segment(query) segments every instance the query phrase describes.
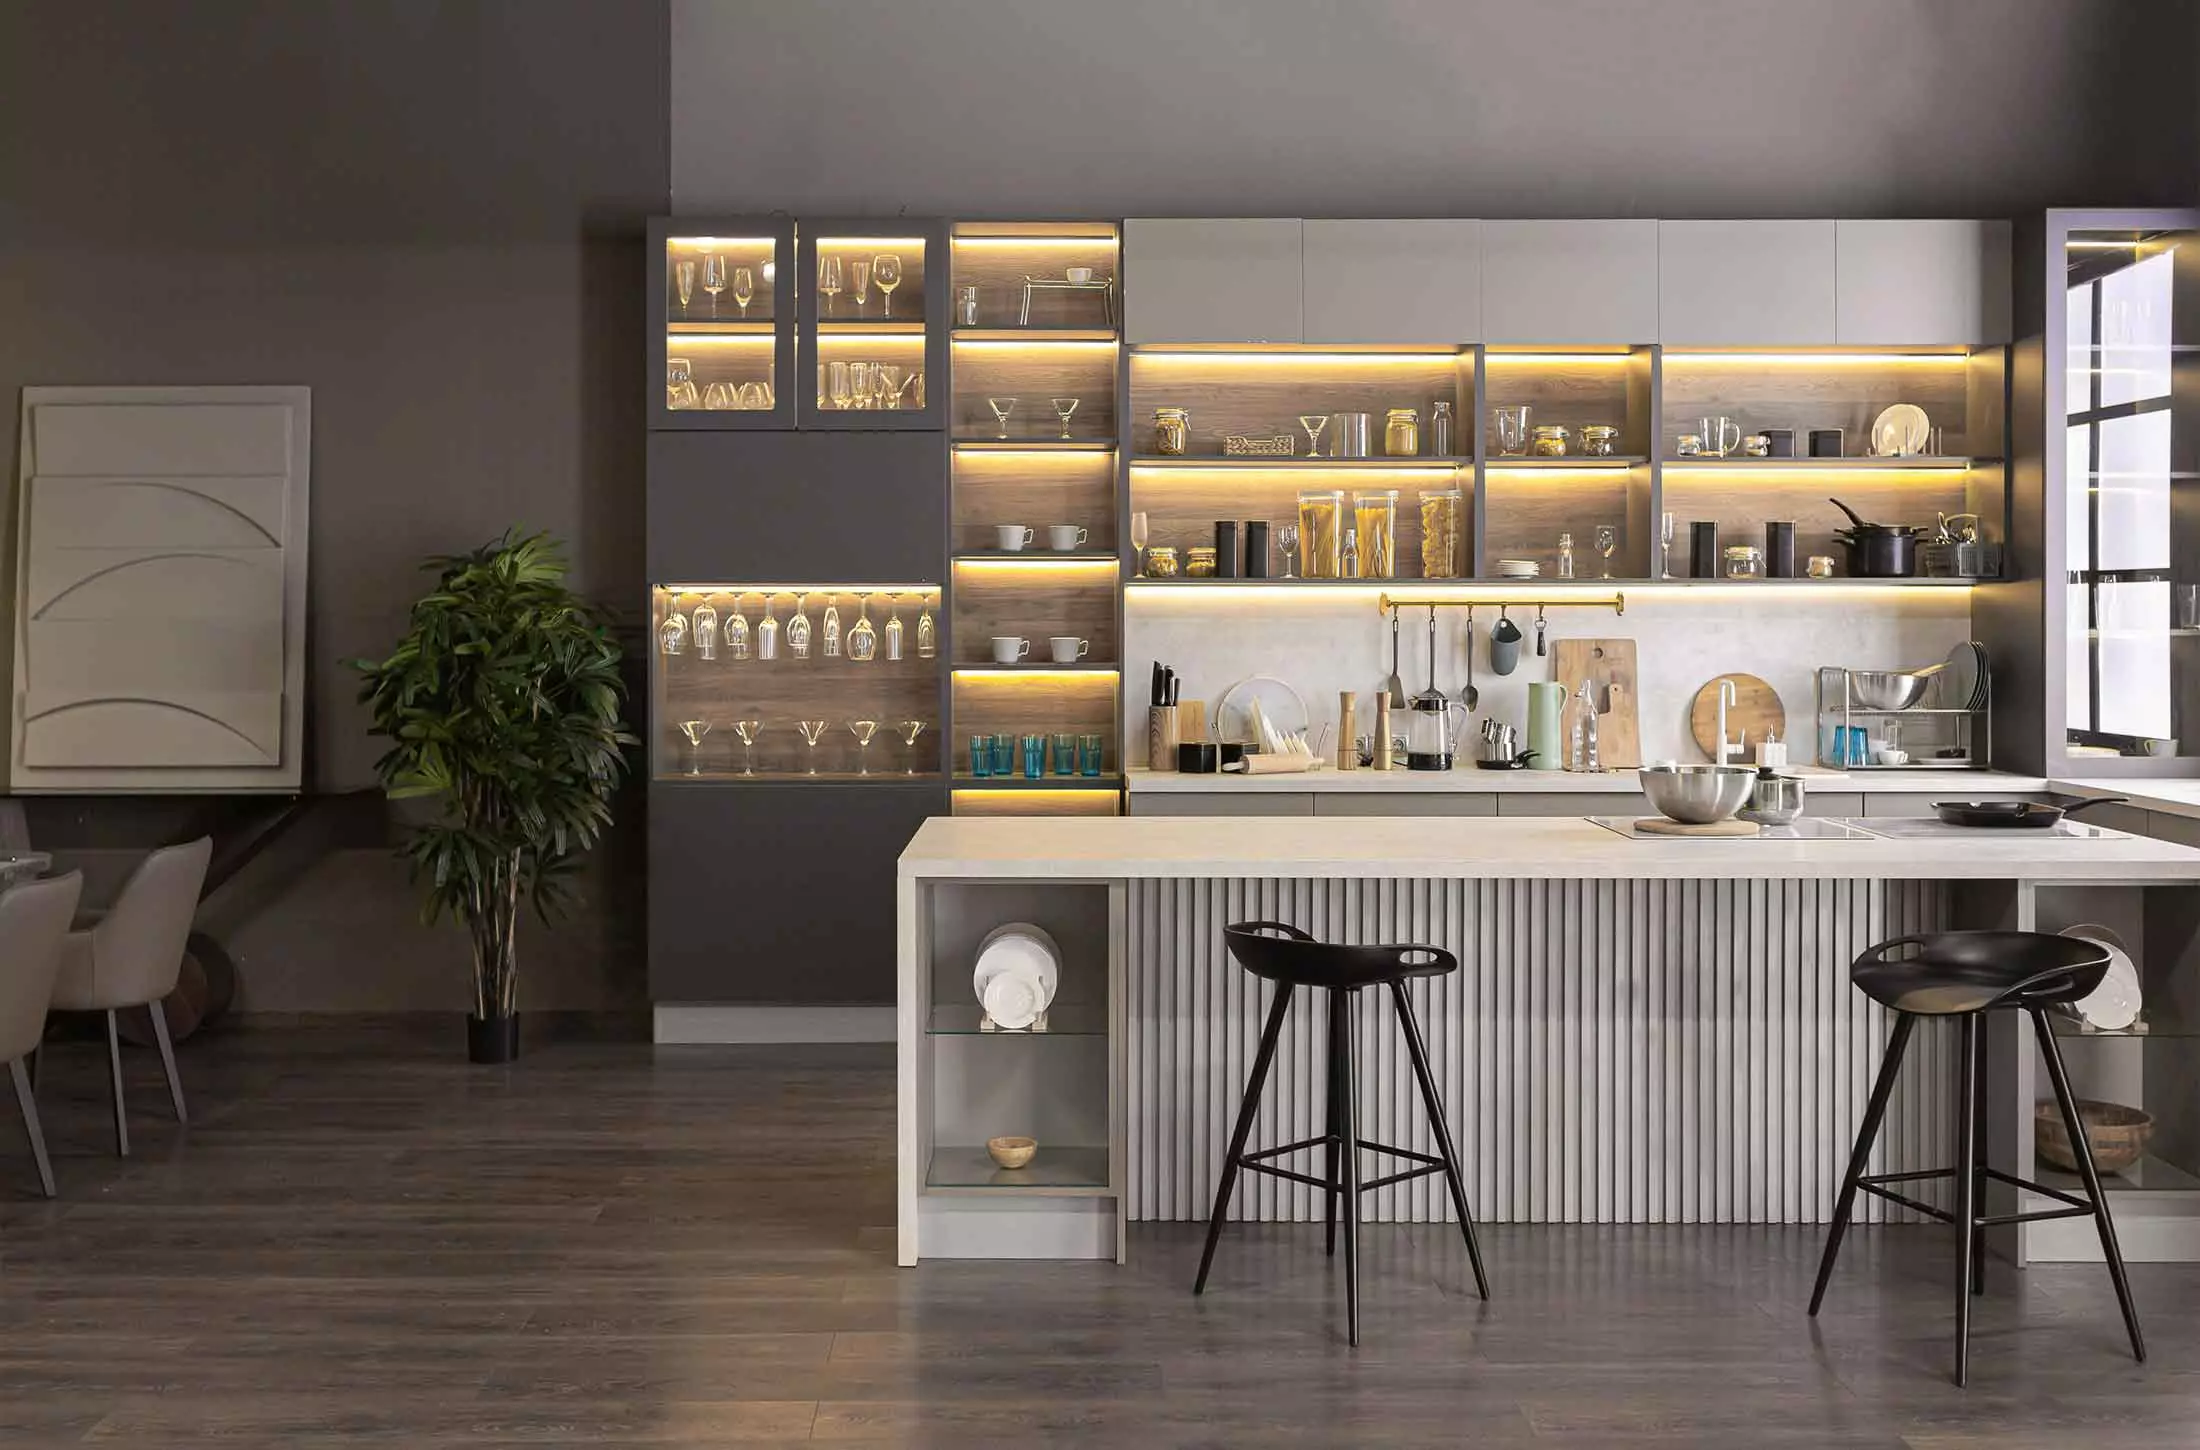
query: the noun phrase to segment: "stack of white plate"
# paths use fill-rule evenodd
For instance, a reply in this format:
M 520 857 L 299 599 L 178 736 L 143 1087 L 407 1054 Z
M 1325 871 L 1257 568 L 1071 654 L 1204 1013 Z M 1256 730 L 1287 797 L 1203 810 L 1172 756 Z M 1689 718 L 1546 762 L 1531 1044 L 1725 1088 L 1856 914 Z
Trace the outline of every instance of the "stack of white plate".
M 973 974 L 974 990 L 993 1027 L 1019 1032 L 1031 1028 L 1047 1010 L 1058 988 L 1061 956 L 1057 943 L 1044 929 L 1031 923 L 1013 922 L 996 927 L 980 942 Z
M 2060 935 L 2086 940 L 2107 949 L 2111 957 L 2110 965 L 2097 989 L 2066 1009 L 2086 1026 L 2096 1031 L 2121 1032 L 2134 1026 L 2144 1002 L 2137 969 L 2120 936 L 2107 926 L 2087 923 L 2066 927 Z
M 1984 646 L 1974 641 L 1967 641 L 1952 648 L 1937 677 L 1938 705 L 1946 709 L 1978 710 L 1985 706 L 1989 691 L 1988 659 Z
M 1540 571 L 1539 563 L 1533 560 L 1511 559 L 1501 559 L 1496 562 L 1496 570 L 1499 577 L 1514 579 L 1529 579 L 1537 577 Z

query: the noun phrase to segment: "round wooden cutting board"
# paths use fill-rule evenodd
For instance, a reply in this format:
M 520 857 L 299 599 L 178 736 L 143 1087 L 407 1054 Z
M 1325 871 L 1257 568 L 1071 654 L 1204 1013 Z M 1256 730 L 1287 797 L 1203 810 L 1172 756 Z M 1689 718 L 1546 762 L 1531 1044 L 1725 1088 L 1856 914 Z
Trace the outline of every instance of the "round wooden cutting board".
M 1736 699 L 1726 712 L 1729 740 L 1746 730 L 1747 749 L 1732 763 L 1750 763 L 1756 745 L 1772 735 L 1784 741 L 1789 737 L 1784 707 L 1776 691 L 1768 682 L 1752 674 L 1735 672 L 1714 677 L 1698 690 L 1691 705 L 1690 726 L 1692 737 L 1707 759 L 1716 759 L 1718 739 L 1718 707 L 1720 682 L 1730 680 L 1735 684 Z
M 1661 817 L 1650 817 L 1636 820 L 1633 825 L 1639 832 L 1658 835 L 1694 837 L 1753 837 L 1761 833 L 1757 823 L 1733 819 L 1704 823 L 1684 823 Z

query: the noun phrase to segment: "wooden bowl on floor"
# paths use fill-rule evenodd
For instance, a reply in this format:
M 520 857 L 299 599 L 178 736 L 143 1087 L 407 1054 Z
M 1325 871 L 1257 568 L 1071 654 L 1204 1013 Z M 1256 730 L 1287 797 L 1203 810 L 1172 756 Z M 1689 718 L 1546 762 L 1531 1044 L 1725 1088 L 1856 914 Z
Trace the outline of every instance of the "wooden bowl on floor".
M 2087 1137 L 2094 1168 L 2101 1173 L 2117 1173 L 2137 1162 L 2145 1152 L 2155 1119 L 2143 1109 L 2093 1100 L 2079 1100 L 2078 1109 Z M 2078 1172 L 2078 1161 L 2058 1109 L 2051 1099 L 2035 1104 L 2035 1151 L 2041 1160 L 2066 1172 Z
M 988 1153 L 1002 1169 L 1019 1169 L 1028 1165 L 1035 1155 L 1038 1144 L 1034 1138 L 1020 1136 L 1002 1136 L 989 1139 L 986 1145 Z

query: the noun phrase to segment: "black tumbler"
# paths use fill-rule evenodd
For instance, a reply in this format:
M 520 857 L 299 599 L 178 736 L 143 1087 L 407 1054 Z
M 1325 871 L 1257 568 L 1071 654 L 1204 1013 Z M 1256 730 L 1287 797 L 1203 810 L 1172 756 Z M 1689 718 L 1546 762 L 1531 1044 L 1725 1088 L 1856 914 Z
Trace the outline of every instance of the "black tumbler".
M 1214 522 L 1214 541 L 1217 578 L 1240 578 L 1239 524 L 1233 520 Z
M 1844 430 L 1838 428 L 1810 429 L 1808 435 L 1809 456 L 1814 458 L 1839 457 L 1844 456 Z
M 1259 579 L 1270 577 L 1270 524 L 1264 520 L 1251 520 L 1244 523 L 1245 545 L 1244 577 Z
M 1765 525 L 1764 557 L 1767 577 L 1783 579 L 1796 577 L 1795 562 L 1795 524 L 1791 521 L 1768 521 Z
M 1690 577 L 1700 579 L 1714 579 L 1719 577 L 1720 558 L 1719 553 L 1718 528 L 1716 521 L 1695 521 L 1690 524 Z

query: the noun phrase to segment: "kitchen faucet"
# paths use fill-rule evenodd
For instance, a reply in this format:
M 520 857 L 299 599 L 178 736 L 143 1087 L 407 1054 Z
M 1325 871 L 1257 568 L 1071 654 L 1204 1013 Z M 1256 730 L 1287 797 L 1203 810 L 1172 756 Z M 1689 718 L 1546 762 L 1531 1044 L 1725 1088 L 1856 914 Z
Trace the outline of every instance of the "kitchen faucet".
M 1738 703 L 1737 688 L 1732 678 L 1724 678 L 1719 681 L 1716 719 L 1718 742 L 1715 758 L 1717 764 L 1723 766 L 1730 763 L 1730 752 L 1743 748 L 1746 744 L 1746 738 L 1740 741 L 1730 740 L 1728 733 L 1728 706 Z

